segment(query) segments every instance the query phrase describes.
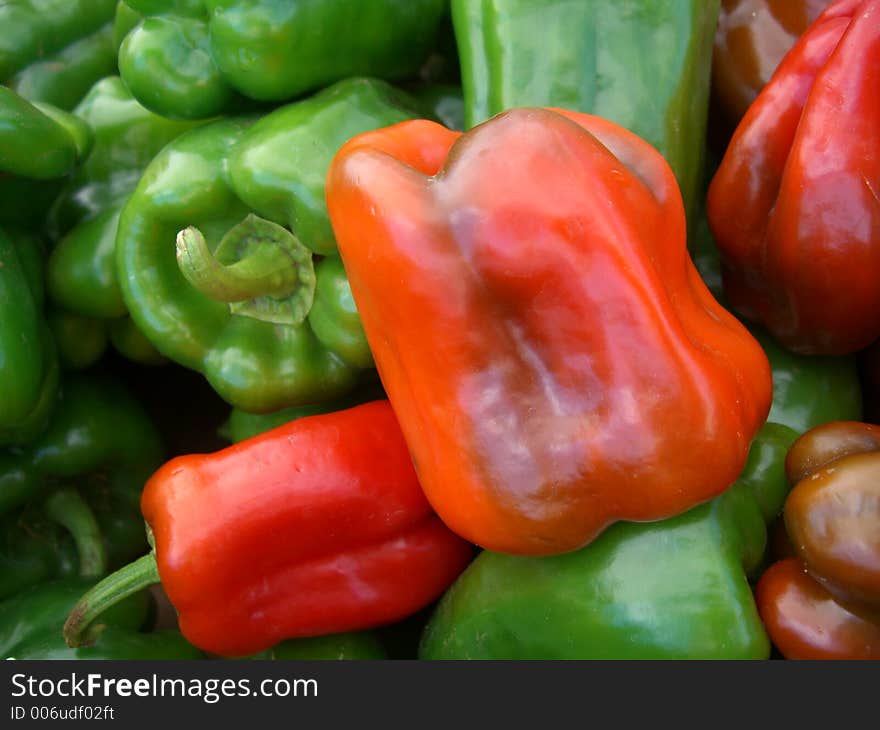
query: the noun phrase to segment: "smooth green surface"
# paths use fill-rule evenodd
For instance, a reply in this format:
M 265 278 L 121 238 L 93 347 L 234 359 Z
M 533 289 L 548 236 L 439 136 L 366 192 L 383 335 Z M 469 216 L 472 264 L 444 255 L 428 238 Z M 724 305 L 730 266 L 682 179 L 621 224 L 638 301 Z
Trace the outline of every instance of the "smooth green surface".
M 88 153 L 91 141 L 89 129 L 82 121 L 67 113 L 47 105 L 36 106 L 6 87 L 0 85 L 0 172 L 38 180 L 50 180 L 68 174 L 79 159 Z
M 771 364 L 773 375 L 773 402 L 768 421 L 785 424 L 800 434 L 818 425 L 836 420 L 847 420 L 858 421 L 862 419 L 862 395 L 856 356 L 810 356 L 793 353 L 776 343 L 767 331 L 751 323 L 746 323 L 766 353 Z
M 783 426 L 770 424 L 762 430 L 752 447 L 746 469 L 736 484 L 714 500 L 673 518 L 655 523 L 616 523 L 583 550 L 546 558 L 524 558 L 483 551 L 445 594 L 422 636 L 420 659 L 767 659 L 771 647 L 757 612 L 748 579 L 760 566 L 767 539 L 766 523 L 780 512 L 787 490 L 783 467 L 784 455 L 797 434 Z
M 144 106 L 171 118 L 197 119 L 240 111 L 243 99 L 271 102 L 289 100 L 350 76 L 374 76 L 390 80 L 414 78 L 436 45 L 448 10 L 445 0 L 247 0 L 206 0 L 202 3 L 146 0 L 128 3 L 146 17 L 131 29 L 120 46 L 119 67 L 128 87 Z
M 164 356 L 203 373 L 222 399 L 249 412 L 265 412 L 339 397 L 356 386 L 361 366 L 367 362 L 359 318 L 352 316 L 337 276 L 322 277 L 332 292 L 319 283 L 314 300 L 332 305 L 320 308 L 320 340 L 310 318 L 299 326 L 275 324 L 231 313 L 230 305 L 211 299 L 187 283 L 177 264 L 175 245 L 178 233 L 191 225 L 199 229 L 212 249 L 251 213 L 290 229 L 302 245 L 317 253 L 332 253 L 336 248 L 324 201 L 324 179 L 331 157 L 343 143 L 356 134 L 417 116 L 406 104 L 408 98 L 382 81 L 355 79 L 343 81 L 306 100 L 287 105 L 259 119 L 225 119 L 188 132 L 166 147 L 151 163 L 122 212 L 116 244 L 117 270 L 124 300 L 136 325 Z
M 106 350 L 108 340 L 105 321 L 84 316 L 52 307 L 47 314 L 47 319 L 58 349 L 58 357 L 63 368 L 74 370 L 83 370 L 97 363 Z
M 62 628 L 70 611 L 79 598 L 91 587 L 93 581 L 74 579 L 51 581 L 32 586 L 0 602 L 0 660 L 14 656 L 18 647 L 50 637 L 61 636 Z M 142 628 L 150 615 L 151 599 L 148 592 L 144 591 L 117 603 L 101 616 L 103 624 L 135 630 Z
M 19 229 L 0 229 L 0 446 L 28 443 L 39 435 L 46 426 L 54 403 L 58 385 L 59 370 L 57 349 L 50 329 L 43 315 L 45 255 L 42 243 L 38 238 Z
M 146 633 L 141 633 L 113 625 L 109 625 L 101 632 L 92 645 L 75 648 L 71 648 L 66 645 L 62 636 L 53 634 L 19 645 L 14 653 L 16 659 L 47 660 L 196 660 L 205 658 L 202 652 L 187 642 L 179 632 L 174 630 L 163 630 Z
M 643 137 L 664 155 L 675 172 L 688 210 L 693 210 L 701 183 L 702 159 L 705 142 L 714 32 L 720 8 L 719 0 L 452 0 L 452 14 L 459 52 L 467 128 L 473 126 L 508 108 L 526 106 L 550 106 L 590 113 L 607 118 Z
M 128 316 L 110 321 L 109 326 L 109 334 L 110 340 L 115 350 L 128 359 L 143 365 L 159 365 L 167 363 L 167 360 L 143 334 Z
M 67 311 L 89 317 L 107 319 L 123 317 L 126 310 L 116 276 L 115 259 L 115 238 L 121 207 L 138 182 L 143 169 L 166 144 L 195 125 L 191 122 L 168 120 L 148 111 L 133 98 L 118 76 L 107 76 L 94 85 L 75 109 L 75 114 L 93 129 L 94 143 L 90 155 L 73 175 L 51 212 L 50 227 L 54 236 L 60 239 L 49 259 L 47 274 L 49 294 L 53 301 Z
M 0 83 L 10 86 L 30 100 L 47 102 L 63 109 L 72 109 L 93 83 L 104 76 L 114 72 L 116 65 L 115 49 L 112 43 L 112 29 L 116 0 L 6 0 L 0 4 Z
M 304 405 L 291 407 L 268 413 L 260 414 L 251 413 L 233 408 L 227 420 L 220 429 L 221 435 L 232 442 L 239 442 L 304 417 L 344 410 L 360 404 L 387 397 L 377 377 L 373 378 L 367 377 L 354 391 L 339 399 Z

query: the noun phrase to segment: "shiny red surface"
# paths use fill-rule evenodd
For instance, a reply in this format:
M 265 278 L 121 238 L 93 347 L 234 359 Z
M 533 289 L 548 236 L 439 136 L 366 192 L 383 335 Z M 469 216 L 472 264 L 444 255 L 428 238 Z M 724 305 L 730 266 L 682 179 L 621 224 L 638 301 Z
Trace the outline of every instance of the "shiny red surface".
M 712 298 L 687 255 L 682 200 L 669 166 L 649 144 L 616 125 L 592 116 L 555 110 L 522 109 L 506 112 L 462 136 L 427 121 L 410 122 L 356 137 L 339 151 L 327 175 L 327 202 L 339 247 L 380 376 L 400 422 L 428 499 L 446 524 L 470 541 L 497 551 L 521 554 L 553 554 L 581 548 L 617 519 L 652 520 L 674 515 L 725 490 L 741 472 L 751 439 L 767 415 L 771 387 L 769 365 L 758 343 Z
M 240 656 L 265 649 L 285 639 L 369 628 L 403 619 L 439 597 L 471 559 L 474 549 L 447 529 L 433 513 L 422 492 L 398 425 L 388 401 L 378 401 L 343 411 L 301 419 L 215 453 L 177 457 L 162 467 L 147 483 L 142 498 L 142 511 L 154 534 L 159 571 L 165 591 L 178 612 L 181 631 L 196 647 L 225 656 Z

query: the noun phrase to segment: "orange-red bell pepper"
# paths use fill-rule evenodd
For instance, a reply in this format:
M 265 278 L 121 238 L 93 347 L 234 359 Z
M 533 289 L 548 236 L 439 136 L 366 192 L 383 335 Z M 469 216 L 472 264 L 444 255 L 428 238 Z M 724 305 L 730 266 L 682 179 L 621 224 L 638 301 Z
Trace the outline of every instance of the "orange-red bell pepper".
M 406 122 L 352 139 L 339 151 L 328 172 L 326 194 L 331 220 L 355 299 L 383 383 L 399 419 L 427 497 L 441 518 L 458 534 L 493 551 L 521 554 L 557 554 L 584 546 L 615 520 L 652 520 L 672 516 L 725 490 L 742 470 L 751 440 L 768 413 L 771 391 L 770 369 L 763 351 L 742 325 L 713 299 L 688 257 L 681 194 L 668 164 L 650 144 L 611 122 L 581 113 L 532 108 L 507 111 L 462 135 L 427 121 Z
M 832 422 L 811 429 L 794 442 L 786 457 L 786 476 L 794 486 L 787 498 L 783 513 L 785 526 L 796 556 L 775 563 L 763 575 L 756 589 L 757 606 L 772 641 L 786 658 L 831 659 L 880 658 L 880 426 L 856 422 Z
M 181 632 L 196 647 L 223 656 L 241 656 L 264 650 L 284 639 L 338 633 L 374 627 L 404 618 L 438 598 L 473 557 L 473 548 L 454 534 L 434 515 L 420 488 L 403 437 L 388 402 L 383 400 L 337 412 L 302 418 L 212 454 L 176 457 L 157 471 L 146 484 L 140 506 L 152 532 L 155 551 L 107 578 L 83 597 L 71 613 L 64 633 L 73 646 L 89 640 L 89 623 L 110 604 L 158 579 L 178 613 Z
M 708 191 L 708 218 L 722 255 L 724 288 L 731 305 L 747 317 L 763 322 L 785 346 L 802 353 L 843 354 L 861 349 L 880 336 L 880 156 L 880 0 L 839 0 L 830 5 L 797 41 L 739 124 Z

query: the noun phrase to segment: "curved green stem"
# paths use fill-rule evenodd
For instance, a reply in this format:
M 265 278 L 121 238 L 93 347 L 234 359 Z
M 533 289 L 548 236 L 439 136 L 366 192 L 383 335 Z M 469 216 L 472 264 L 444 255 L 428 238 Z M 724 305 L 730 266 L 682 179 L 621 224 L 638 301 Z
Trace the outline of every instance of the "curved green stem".
M 67 646 L 76 647 L 91 644 L 104 627 L 94 622 L 105 610 L 127 597 L 153 584 L 161 582 L 154 553 L 150 552 L 106 577 L 82 596 L 72 610 L 65 623 L 63 631 Z
M 61 525 L 70 532 L 74 540 L 79 558 L 80 575 L 87 578 L 98 577 L 107 572 L 107 560 L 102 533 L 94 515 L 87 503 L 74 488 L 66 487 L 52 493 L 44 502 L 44 510 L 48 517 Z
M 316 283 L 312 254 L 293 234 L 282 226 L 250 214 L 245 220 L 228 231 L 212 254 L 204 235 L 192 225 L 178 233 L 176 247 L 178 266 L 189 283 L 208 298 L 229 304 L 232 313 L 274 323 L 297 325 L 304 321 L 312 306 Z

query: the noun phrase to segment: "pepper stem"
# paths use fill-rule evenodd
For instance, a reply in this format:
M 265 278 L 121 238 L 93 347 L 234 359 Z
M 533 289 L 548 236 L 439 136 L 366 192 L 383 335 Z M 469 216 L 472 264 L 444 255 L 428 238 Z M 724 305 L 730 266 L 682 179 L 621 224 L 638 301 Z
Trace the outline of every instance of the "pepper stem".
M 107 572 L 107 560 L 102 533 L 93 512 L 77 490 L 71 487 L 66 487 L 53 492 L 44 502 L 44 510 L 48 517 L 66 529 L 73 536 L 79 559 L 79 575 L 87 578 L 98 577 Z
M 92 644 L 105 626 L 93 623 L 106 610 L 125 598 L 149 586 L 161 582 L 154 552 L 150 552 L 106 577 L 82 596 L 73 608 L 64 625 L 63 632 L 65 641 L 70 648 Z
M 277 324 L 298 325 L 303 322 L 311 309 L 314 298 L 316 282 L 312 253 L 292 233 L 282 226 L 249 213 L 243 221 L 229 230 L 212 253 L 204 236 L 197 228 L 191 226 L 178 233 L 176 247 L 178 266 L 190 284 L 208 298 L 229 304 L 231 313 Z

